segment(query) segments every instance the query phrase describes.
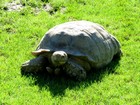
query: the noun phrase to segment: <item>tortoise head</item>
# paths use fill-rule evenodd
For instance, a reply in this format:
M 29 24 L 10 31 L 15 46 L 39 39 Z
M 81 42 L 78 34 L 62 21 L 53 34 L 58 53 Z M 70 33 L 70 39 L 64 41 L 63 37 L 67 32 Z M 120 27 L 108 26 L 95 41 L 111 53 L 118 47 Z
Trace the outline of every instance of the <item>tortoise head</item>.
M 66 63 L 68 59 L 67 53 L 63 51 L 56 51 L 52 54 L 51 59 L 51 60 L 54 66 L 60 66 Z

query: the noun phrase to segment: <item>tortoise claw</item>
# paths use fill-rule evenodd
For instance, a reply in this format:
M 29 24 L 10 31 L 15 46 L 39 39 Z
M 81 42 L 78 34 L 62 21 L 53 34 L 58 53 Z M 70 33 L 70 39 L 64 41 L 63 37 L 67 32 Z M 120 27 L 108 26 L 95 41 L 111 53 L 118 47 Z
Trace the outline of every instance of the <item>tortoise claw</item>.
M 53 74 L 54 70 L 50 67 L 46 67 L 46 69 L 49 74 Z

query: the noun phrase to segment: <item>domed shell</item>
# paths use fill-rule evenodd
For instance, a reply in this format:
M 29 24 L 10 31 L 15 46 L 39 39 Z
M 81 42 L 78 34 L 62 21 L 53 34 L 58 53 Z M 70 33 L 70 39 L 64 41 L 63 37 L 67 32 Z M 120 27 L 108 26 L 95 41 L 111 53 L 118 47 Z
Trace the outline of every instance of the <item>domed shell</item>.
M 72 55 L 76 57 L 80 57 L 85 59 L 92 64 L 91 65 L 91 66 L 96 67 L 100 67 L 100 66 L 108 64 L 113 58 L 113 57 L 120 49 L 120 45 L 116 38 L 108 33 L 103 27 L 98 24 L 87 21 L 74 21 L 70 22 L 67 22 L 56 26 L 50 29 L 44 36 L 38 46 L 36 50 L 36 51 L 33 52 L 33 55 L 38 55 L 42 53 L 43 52 L 50 52 L 59 51 L 61 50 L 66 52 L 67 54 Z

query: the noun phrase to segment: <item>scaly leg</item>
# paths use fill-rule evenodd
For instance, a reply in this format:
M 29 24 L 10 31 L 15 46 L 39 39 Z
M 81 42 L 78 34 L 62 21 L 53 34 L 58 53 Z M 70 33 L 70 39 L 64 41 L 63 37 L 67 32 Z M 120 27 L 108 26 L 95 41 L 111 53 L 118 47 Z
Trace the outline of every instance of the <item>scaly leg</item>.
M 78 64 L 77 63 L 72 61 L 73 60 L 68 60 L 68 61 L 64 66 L 63 68 L 66 73 L 67 74 L 71 77 L 73 77 L 80 81 L 85 79 L 86 77 L 86 72 L 83 68 L 83 67 Z
M 25 73 L 26 72 L 35 72 L 42 71 L 46 69 L 47 65 L 48 62 L 46 58 L 42 56 L 38 56 L 37 58 L 32 59 L 28 61 L 27 61 L 21 65 L 21 72 Z

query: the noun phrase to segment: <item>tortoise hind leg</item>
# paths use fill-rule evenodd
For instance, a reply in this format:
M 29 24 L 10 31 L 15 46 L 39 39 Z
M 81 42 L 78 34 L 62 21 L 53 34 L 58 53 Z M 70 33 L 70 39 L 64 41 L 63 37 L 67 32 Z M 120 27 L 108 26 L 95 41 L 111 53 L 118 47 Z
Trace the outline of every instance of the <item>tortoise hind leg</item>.
M 23 73 L 36 72 L 42 71 L 45 70 L 46 66 L 47 66 L 47 62 L 48 62 L 46 58 L 42 56 L 38 56 L 38 57 L 25 62 L 21 65 L 21 72 Z
M 114 55 L 113 59 L 121 59 L 122 54 L 123 56 L 122 50 L 120 50 L 117 52 L 118 53 Z

